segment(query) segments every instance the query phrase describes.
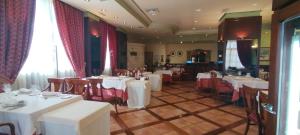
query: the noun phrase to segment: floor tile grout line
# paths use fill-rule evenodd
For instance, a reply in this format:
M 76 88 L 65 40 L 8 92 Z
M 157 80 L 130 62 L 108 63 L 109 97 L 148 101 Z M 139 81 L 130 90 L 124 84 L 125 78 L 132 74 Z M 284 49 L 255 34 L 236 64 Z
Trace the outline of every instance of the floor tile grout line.
M 203 97 L 199 97 L 194 99 L 190 99 L 180 96 L 181 93 L 182 95 L 185 91 L 187 93 L 192 93 L 199 94 L 195 91 L 183 90 L 184 92 L 177 93 L 170 93 L 167 91 L 161 91 L 164 92 L 170 95 L 172 95 L 185 99 L 185 101 L 181 101 L 172 103 L 170 103 L 159 98 L 160 97 L 167 96 L 169 95 L 155 96 L 154 97 L 151 93 L 151 97 L 156 99 L 166 104 L 164 104 L 148 107 L 141 109 L 131 110 L 120 113 L 122 114 L 129 113 L 144 110 L 151 114 L 151 116 L 153 116 L 157 118 L 159 118 L 158 121 L 145 124 L 134 127 L 127 127 L 127 125 L 123 122 L 121 118 L 119 118 L 123 123 L 125 125 L 125 129 L 120 125 L 119 121 L 116 120 L 117 124 L 119 124 L 122 129 L 121 130 L 113 131 L 112 134 L 116 134 L 121 133 L 125 131 L 126 134 L 133 134 L 133 130 L 141 129 L 147 127 L 161 123 L 167 123 L 175 127 L 181 131 L 186 132 L 171 123 L 170 122 L 170 121 L 182 118 L 182 117 L 195 116 L 206 121 L 207 122 L 217 125 L 219 128 L 216 130 L 212 130 L 218 133 L 220 133 L 226 131 L 230 131 L 235 133 L 239 133 L 231 129 L 237 127 L 244 123 L 245 123 L 245 117 L 243 117 L 237 114 L 234 114 L 225 110 L 222 110 L 221 107 L 228 106 L 232 104 L 224 104 L 216 106 L 212 106 L 194 101 L 196 100 L 200 100 L 206 98 L 211 98 L 211 96 L 203 95 L 199 95 Z M 242 118 L 240 121 L 243 121 L 240 125 L 238 122 L 235 122 L 225 126 L 223 126 L 198 115 L 196 114 L 207 111 L 213 109 L 224 112 L 224 113 L 229 114 Z M 161 117 L 157 114 L 151 111 L 150 109 L 152 109 L 160 107 L 166 106 L 170 105 L 176 108 L 185 112 L 186 113 L 182 115 L 178 115 L 174 117 L 165 119 Z M 200 104 L 205 106 L 209 108 L 199 110 L 194 112 L 191 112 L 174 104 L 189 102 L 191 101 L 198 104 Z M 180 90 L 182 89 L 173 87 L 173 89 L 177 89 Z M 208 132 L 207 134 L 209 135 L 209 133 L 214 133 L 212 132 Z
M 128 130 L 128 127 L 125 123 L 119 116 L 120 115 L 116 114 L 113 113 L 112 115 L 113 117 L 122 129 L 124 129 L 124 133 L 125 131 L 127 135 L 127 133 L 130 134 L 131 132 L 132 131 Z

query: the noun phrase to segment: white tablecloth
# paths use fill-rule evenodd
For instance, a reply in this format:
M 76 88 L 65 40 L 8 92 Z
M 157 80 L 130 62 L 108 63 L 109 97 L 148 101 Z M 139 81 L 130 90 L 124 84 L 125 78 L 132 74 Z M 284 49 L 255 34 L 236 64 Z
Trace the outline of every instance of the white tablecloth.
M 234 90 L 239 91 L 239 89 L 243 87 L 243 85 L 245 85 L 252 88 L 264 89 L 268 89 L 268 82 L 260 79 L 258 78 L 249 77 L 243 76 L 226 76 L 222 78 L 224 79 L 223 80 L 227 81 L 227 82 L 231 83 L 234 88 Z
M 39 117 L 48 112 L 67 105 L 74 102 L 81 100 L 82 100 L 82 96 L 72 95 L 72 98 L 64 99 L 63 99 L 59 97 L 50 97 L 46 99 L 42 97 L 39 95 L 35 96 L 23 95 L 19 95 L 15 97 L 13 97 L 19 100 L 24 100 L 26 104 L 26 106 L 16 109 L 12 110 L 8 110 L 4 108 L 0 107 L 0 121 L 8 122 L 12 122 L 16 128 L 16 134 L 19 135 L 31 135 L 35 132 L 38 134 L 42 133 L 41 132 L 40 125 L 37 121 Z M 10 133 L 8 132 L 10 131 L 1 131 L 5 129 L 4 128 L 0 128 L 0 132 Z M 2 93 L 0 93 L 0 99 L 1 97 L 2 96 L 7 96 Z
M 162 87 L 162 76 L 159 74 L 147 74 L 149 75 L 144 75 L 149 78 L 149 80 L 151 83 L 151 90 L 154 91 L 161 91 Z
M 153 73 L 156 74 L 166 74 L 172 76 L 172 71 L 170 70 L 157 70 Z
M 128 108 L 141 108 L 145 107 L 150 104 L 151 94 L 151 83 L 149 81 L 135 80 L 134 81 L 130 81 L 128 84 L 128 101 L 127 99 Z
M 205 72 L 207 73 L 198 73 L 196 78 L 199 80 L 200 79 L 207 79 L 211 78 L 211 76 L 209 72 Z M 218 73 L 217 74 L 217 78 L 222 78 L 222 75 Z
M 102 102 L 86 101 L 82 100 L 77 102 L 76 102 L 64 107 L 47 113 L 42 116 L 40 120 L 43 126 L 43 134 L 48 135 L 110 135 L 110 112 L 111 104 Z
M 114 88 L 118 90 L 122 90 L 125 91 L 127 87 L 127 83 L 132 80 L 136 80 L 134 78 L 128 77 L 116 77 L 110 76 L 107 76 L 103 77 L 102 87 L 103 86 L 105 88 Z
M 145 76 L 153 73 L 151 72 L 143 72 L 142 75 Z

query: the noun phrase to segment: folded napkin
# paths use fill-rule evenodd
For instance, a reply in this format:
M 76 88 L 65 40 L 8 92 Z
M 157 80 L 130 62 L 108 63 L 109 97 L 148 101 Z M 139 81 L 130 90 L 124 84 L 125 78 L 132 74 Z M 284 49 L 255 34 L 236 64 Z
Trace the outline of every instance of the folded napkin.
M 20 100 L 12 98 L 9 98 L 1 102 L 2 107 L 7 108 L 5 107 L 9 107 L 24 106 L 25 105 L 25 101 L 24 100 Z
M 32 93 L 32 90 L 31 89 L 21 88 L 19 91 L 20 94 L 28 94 Z
M 61 93 L 59 92 L 42 92 L 42 96 L 46 97 L 53 96 L 57 96 Z

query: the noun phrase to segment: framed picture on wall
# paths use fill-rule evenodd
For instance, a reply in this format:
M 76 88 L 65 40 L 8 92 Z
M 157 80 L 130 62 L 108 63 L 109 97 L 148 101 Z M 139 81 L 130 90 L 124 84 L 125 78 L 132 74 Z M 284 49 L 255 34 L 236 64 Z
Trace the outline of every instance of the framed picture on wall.
M 183 52 L 180 50 L 177 51 L 177 56 L 179 56 L 179 57 L 183 55 Z
M 175 56 L 176 54 L 176 52 L 175 51 L 171 51 L 170 57 L 171 56 Z
M 260 55 L 259 59 L 262 61 L 264 61 L 269 60 L 270 56 L 270 48 L 268 47 L 264 47 L 260 48 L 260 53 L 259 57 Z

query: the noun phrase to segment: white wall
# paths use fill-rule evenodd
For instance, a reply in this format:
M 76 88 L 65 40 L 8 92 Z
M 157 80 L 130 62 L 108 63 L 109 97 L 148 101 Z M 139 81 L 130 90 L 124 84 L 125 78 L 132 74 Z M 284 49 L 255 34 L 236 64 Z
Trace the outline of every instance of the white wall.
M 217 61 L 217 43 L 213 43 L 204 43 L 186 44 L 147 44 L 146 47 L 146 51 L 153 52 L 153 60 L 154 64 L 157 60 L 160 64 L 161 63 L 157 57 L 163 55 L 164 55 L 164 62 L 165 60 L 166 55 L 170 55 L 173 51 L 177 52 L 178 51 L 182 51 L 182 56 L 176 56 L 178 55 L 172 56 L 170 58 L 170 63 L 186 63 L 187 57 L 187 51 L 198 49 L 208 50 L 211 51 L 211 56 L 210 60 L 213 61 Z M 162 65 L 164 63 L 163 61 Z
M 146 45 L 146 51 L 149 52 L 153 52 L 153 63 L 159 62 L 157 63 L 163 64 L 165 63 L 166 51 L 166 45 L 164 44 L 150 44 Z M 161 61 L 161 57 L 163 56 L 164 61 L 162 63 Z
M 127 50 L 127 64 L 128 68 L 137 68 L 144 67 L 145 64 L 144 63 L 145 46 L 144 44 L 138 43 L 128 43 Z M 137 52 L 137 56 L 132 56 L 131 57 L 130 52 Z

